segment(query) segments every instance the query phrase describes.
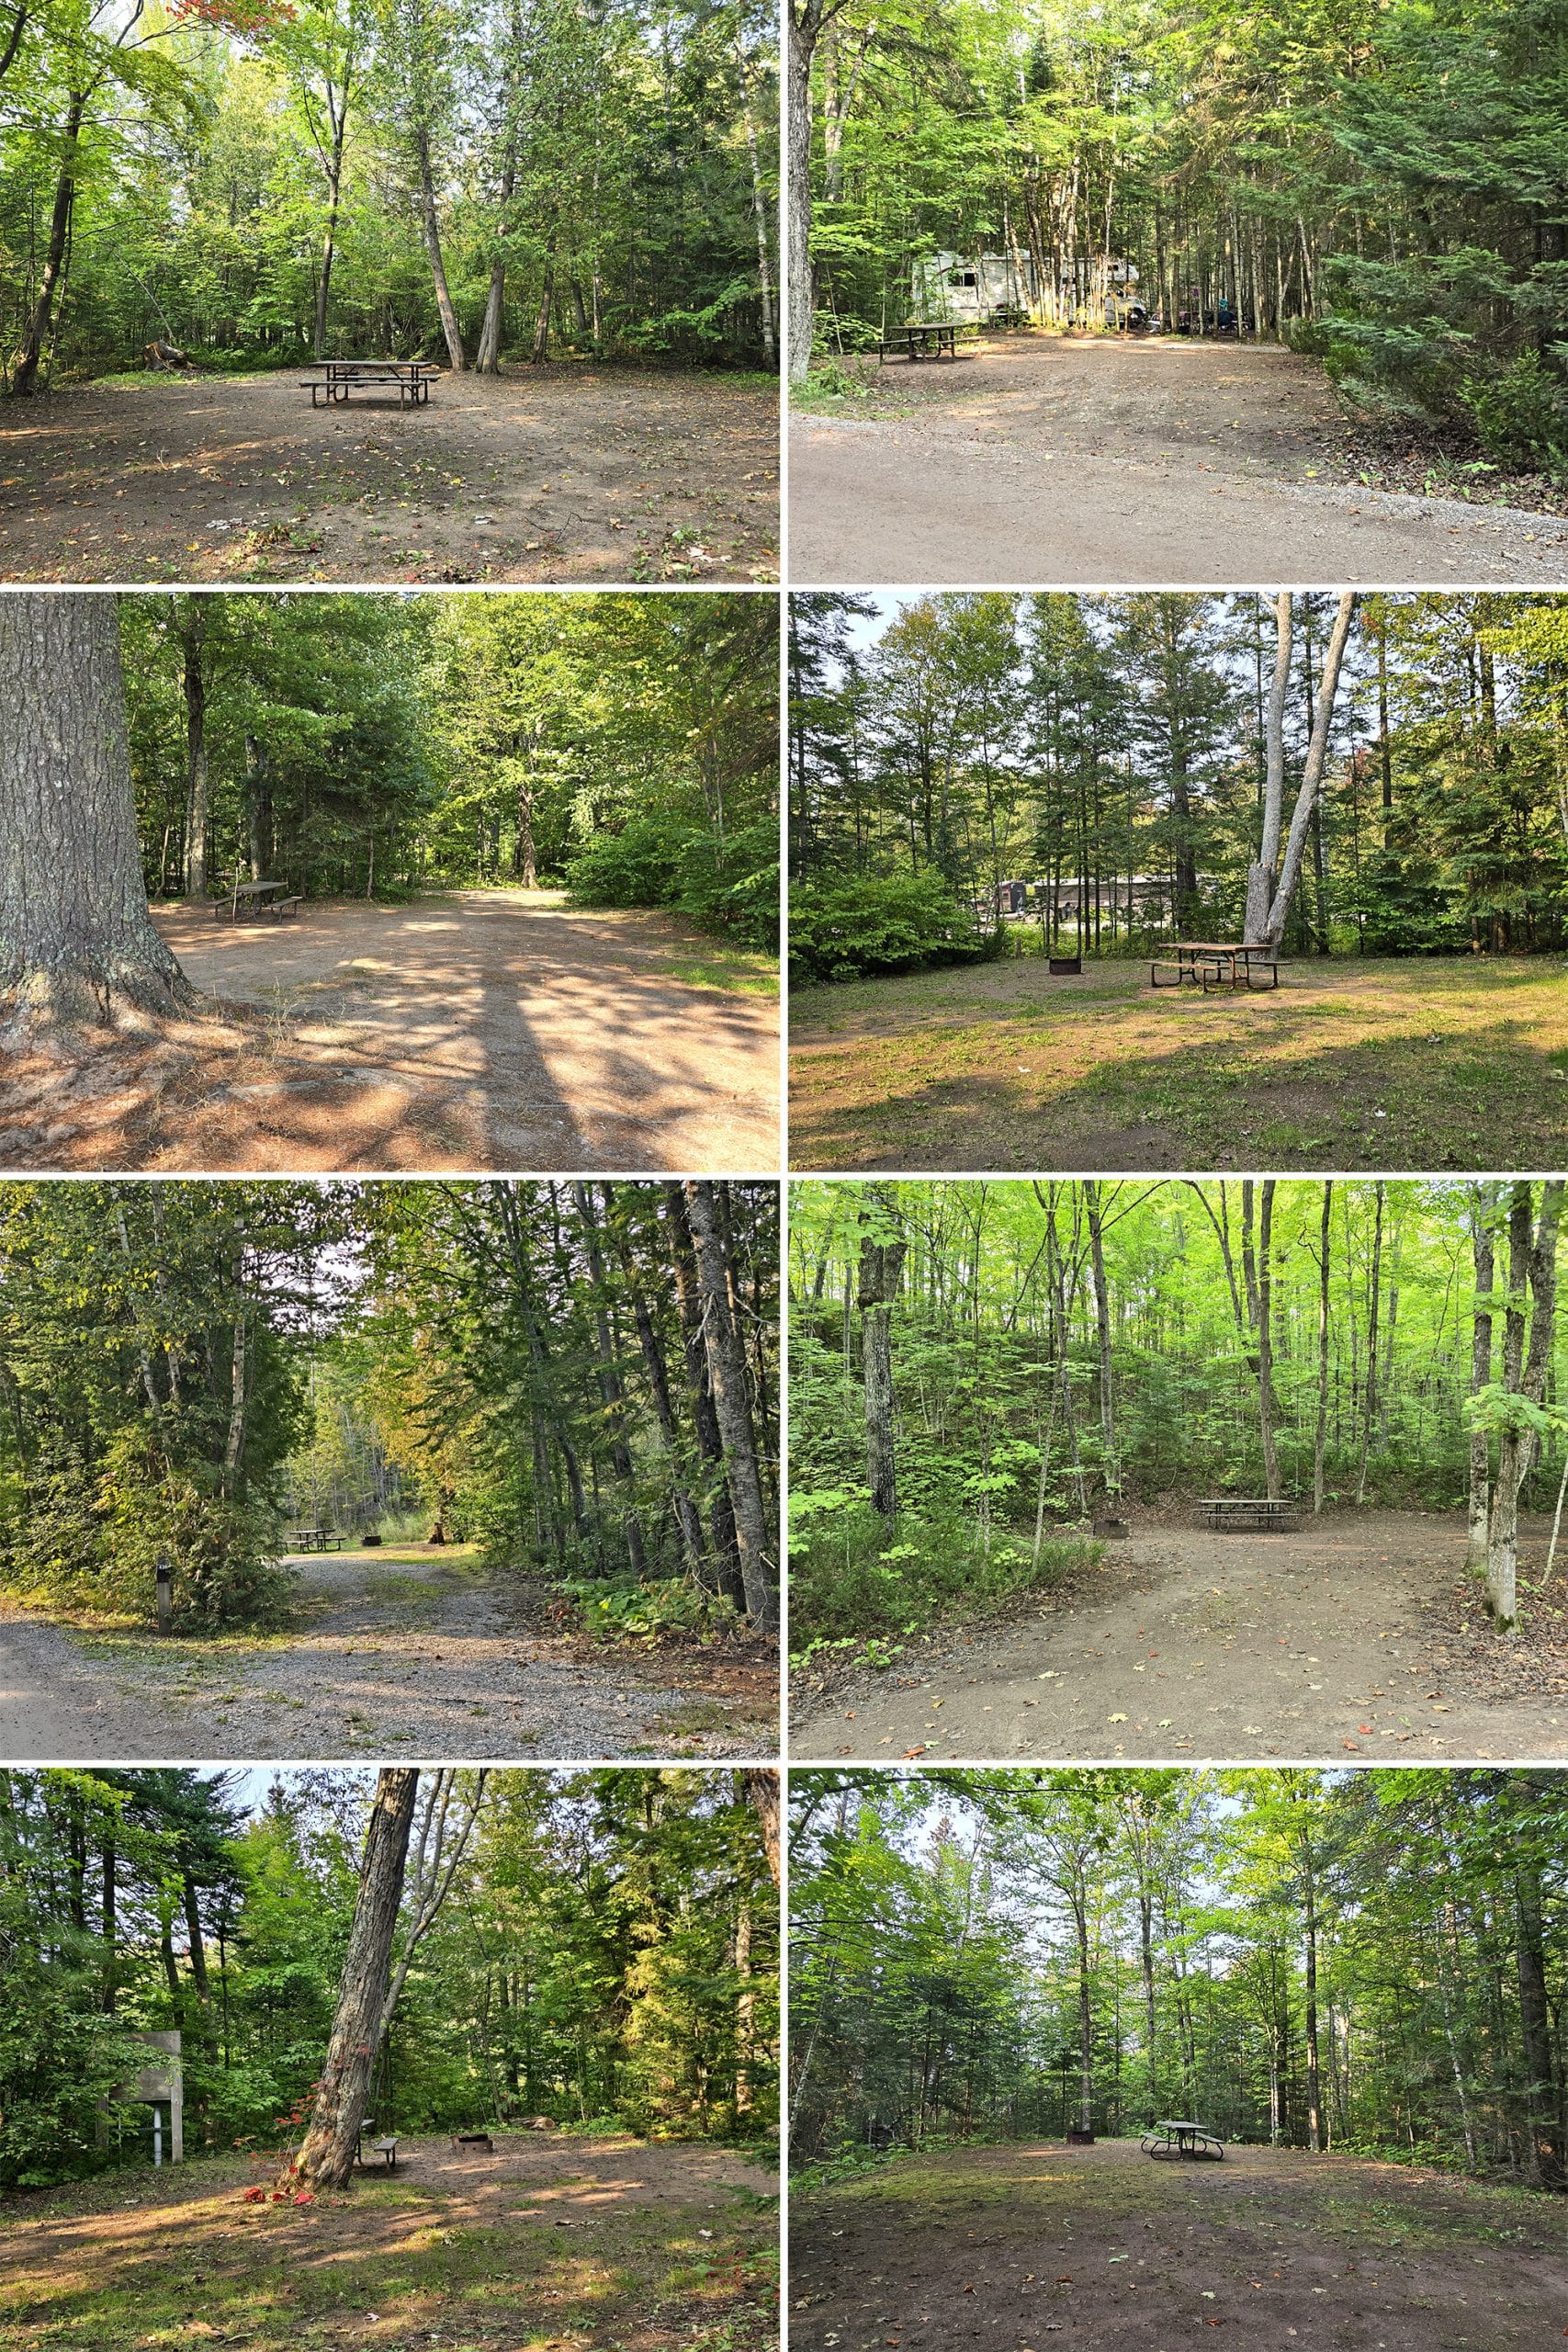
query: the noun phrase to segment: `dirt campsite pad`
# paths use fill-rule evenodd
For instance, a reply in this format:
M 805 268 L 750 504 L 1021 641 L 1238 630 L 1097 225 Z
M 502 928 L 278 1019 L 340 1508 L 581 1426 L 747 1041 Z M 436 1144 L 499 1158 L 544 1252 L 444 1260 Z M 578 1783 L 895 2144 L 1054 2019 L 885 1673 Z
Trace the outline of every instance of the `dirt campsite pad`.
M 1228 2342 L 1248 2352 L 1487 2352 L 1558 2343 L 1568 2329 L 1568 2284 L 1562 2200 L 1373 2160 L 1234 2146 L 1220 2163 L 1155 2161 L 1121 2139 L 1072 2149 L 1058 2145 L 959 2150 L 896 2159 L 852 2186 L 816 2192 L 792 2202 L 790 2302 L 793 2352 L 867 2352 L 885 2346 L 930 2352 L 978 2344 L 1004 2352 L 1041 2352 L 1048 2340 L 1074 2352 L 1164 2352 L 1179 2344 Z
M 310 2205 L 245 2201 L 246 2187 L 273 2181 L 277 2160 L 204 2156 L 180 2169 L 116 2174 L 84 2187 L 0 2198 L 0 2352 L 38 2352 L 67 2343 L 84 2352 L 186 2352 L 219 2344 L 243 2352 L 364 2346 L 364 2352 L 761 2352 L 776 2336 L 776 2176 L 739 2155 L 702 2145 L 649 2146 L 626 2136 L 581 2138 L 553 2132 L 495 2133 L 493 2155 L 452 2150 L 446 2138 L 405 2138 L 395 2176 L 367 2168 L 346 2192 L 320 2194 Z
M 1047 579 L 1059 584 L 1248 585 L 1290 581 L 1359 585 L 1409 580 L 1551 584 L 1568 579 L 1568 522 L 1545 514 L 1377 488 L 1319 367 L 1276 346 L 1180 339 L 1028 334 L 986 337 L 948 363 L 888 363 L 871 373 L 871 397 L 834 402 L 834 414 L 797 413 L 790 435 L 790 568 L 797 583 L 1008 584 Z
M 0 430 L 0 577 L 33 582 L 550 582 L 773 581 L 779 566 L 777 390 L 765 379 L 570 364 L 486 377 L 442 375 L 425 406 L 400 408 L 397 395 L 355 394 L 345 405 L 314 409 L 296 370 L 254 377 L 197 377 L 73 387 L 16 405 Z
M 1080 976 L 1052 978 L 1043 956 L 795 992 L 791 999 L 791 1149 L 795 1167 L 1154 1170 L 1302 1168 L 1476 1170 L 1558 1166 L 1568 1140 L 1568 998 L 1560 958 L 1303 959 L 1281 966 L 1280 990 L 1247 993 L 1150 989 L 1145 961 L 1091 962 Z
M 197 1017 L 148 1039 L 113 1039 L 82 1061 L 41 1054 L 12 1066 L 0 1127 L 0 1166 L 188 1171 L 695 1169 L 740 1173 L 778 1165 L 778 995 L 762 958 L 734 956 L 660 913 L 573 910 L 558 891 L 465 891 L 401 907 L 308 902 L 290 923 L 234 926 L 179 908 L 156 913 L 158 927 L 207 1001 Z
M 72 1629 L 34 1611 L 0 1611 L 0 1754 L 14 1758 L 143 1758 L 175 1756 L 269 1759 L 308 1756 L 598 1757 L 606 1755 L 719 1758 L 747 1753 L 775 1737 L 778 1668 L 770 1645 L 739 1636 L 728 1646 L 670 1643 L 656 1650 L 606 1652 L 570 1628 L 542 1585 L 489 1571 L 444 1549 L 324 1555 L 300 1560 L 296 1628 L 277 1633 L 160 1639 L 139 1631 Z
M 1551 1592 L 1526 1601 L 1527 1632 L 1513 1641 L 1493 1632 L 1464 1569 L 1465 1527 L 1461 1517 L 1384 1511 L 1328 1513 L 1289 1535 L 1221 1534 L 1196 1526 L 1192 1504 L 1166 1515 L 1131 1513 L 1132 1535 L 1108 1544 L 1099 1566 L 990 1623 L 911 1643 L 893 1668 L 800 1703 L 791 1747 L 795 1757 L 1152 1758 L 1307 1758 L 1339 1763 L 1360 1760 L 1560 1758 L 1568 1746 L 1568 1555 L 1559 1553 Z M 1521 1531 L 1521 1587 L 1540 1582 L 1551 1527 L 1528 1521 Z

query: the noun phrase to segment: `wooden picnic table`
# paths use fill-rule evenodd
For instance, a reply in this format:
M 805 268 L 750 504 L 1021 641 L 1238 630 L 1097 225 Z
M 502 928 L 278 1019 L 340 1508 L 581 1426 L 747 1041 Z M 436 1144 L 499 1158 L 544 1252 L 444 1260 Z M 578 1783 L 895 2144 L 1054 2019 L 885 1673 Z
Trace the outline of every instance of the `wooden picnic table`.
M 940 357 L 944 350 L 952 356 L 956 357 L 957 323 L 940 322 L 908 322 L 886 331 L 879 350 L 879 356 L 886 359 L 890 350 L 900 352 L 911 361 L 934 356 Z
M 1254 970 L 1269 972 L 1269 985 L 1278 988 L 1278 950 L 1268 946 L 1231 942 L 1177 942 L 1169 956 L 1151 962 L 1151 986 L 1181 985 L 1190 980 L 1207 990 L 1209 984 L 1252 987 Z M 1174 981 L 1161 980 L 1160 972 L 1175 970 Z
M 378 384 L 397 385 L 400 406 L 427 404 L 431 381 L 440 374 L 435 363 L 381 359 L 329 359 L 304 363 L 321 373 L 300 379 L 301 387 L 311 390 L 313 409 L 323 403 L 345 403 L 353 388 Z
M 289 1531 L 289 1547 L 291 1551 L 307 1552 L 321 1552 L 344 1548 L 347 1539 L 333 1532 L 316 1528 L 300 1528 Z
M 253 916 L 297 919 L 301 899 L 299 894 L 288 894 L 286 883 L 274 880 L 242 882 L 236 879 L 226 899 L 217 901 L 213 910 L 215 921 L 228 920 L 233 922 Z
M 1253 1532 L 1294 1532 L 1299 1525 L 1299 1514 L 1294 1505 L 1284 1498 L 1225 1497 L 1204 1498 L 1200 1507 L 1205 1524 L 1217 1529 Z
M 1194 2121 L 1182 2120 L 1170 2120 L 1153 2122 L 1140 2143 L 1143 2152 L 1152 2156 L 1168 2156 L 1223 2159 L 1224 2146 L 1217 2134 Z

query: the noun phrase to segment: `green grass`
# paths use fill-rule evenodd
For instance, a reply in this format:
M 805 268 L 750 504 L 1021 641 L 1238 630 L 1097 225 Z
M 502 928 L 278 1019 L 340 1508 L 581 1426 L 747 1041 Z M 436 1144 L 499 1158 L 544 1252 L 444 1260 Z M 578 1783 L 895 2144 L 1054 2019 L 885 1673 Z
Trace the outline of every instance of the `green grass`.
M 771 954 L 732 947 L 716 940 L 697 947 L 680 949 L 666 958 L 661 968 L 670 978 L 687 985 L 772 998 L 779 992 L 779 959 Z
M 1150 990 L 1145 967 L 1120 961 L 1089 966 L 1080 979 L 1055 982 L 1035 958 L 798 991 L 792 996 L 792 1157 L 798 1167 L 1211 1168 L 1481 1169 L 1557 1165 L 1568 1136 L 1568 992 L 1560 957 L 1436 960 L 1349 959 L 1288 965 L 1280 992 L 1242 996 Z
M 777 2217 L 704 2190 L 702 2203 L 573 2202 L 563 2183 L 511 2179 L 451 2190 L 369 2176 L 308 2209 L 243 2203 L 243 2188 L 256 2174 L 239 2158 L 203 2158 L 176 2173 L 120 2175 L 43 2198 L 0 2200 L 0 2352 L 42 2352 L 68 2345 L 81 2352 L 179 2352 L 217 2339 L 257 2352 L 355 2343 L 381 2351 L 540 2352 L 545 2346 L 610 2346 L 621 2338 L 694 2352 L 763 2352 L 773 2338 Z M 558 2191 L 574 2225 L 557 2232 L 545 2188 Z M 47 2219 L 51 2227 L 36 2238 L 26 2223 Z

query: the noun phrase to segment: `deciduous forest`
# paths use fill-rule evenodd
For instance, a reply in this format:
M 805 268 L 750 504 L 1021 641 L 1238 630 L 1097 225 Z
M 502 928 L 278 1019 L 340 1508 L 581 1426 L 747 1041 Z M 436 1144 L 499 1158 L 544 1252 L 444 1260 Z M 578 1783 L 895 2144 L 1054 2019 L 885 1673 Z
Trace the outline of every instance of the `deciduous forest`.
M 1053 0 L 886 9 L 845 0 L 795 0 L 790 12 L 789 143 L 794 180 L 792 366 L 804 376 L 812 346 L 831 355 L 874 345 L 886 322 L 941 313 L 943 269 L 955 266 L 976 278 L 989 255 L 1014 301 L 1044 326 L 1103 328 L 1132 291 L 1164 329 L 1279 337 L 1320 358 L 1356 407 L 1401 433 L 1445 428 L 1496 466 L 1559 470 L 1568 436 L 1558 302 L 1563 254 L 1562 165 L 1544 157 L 1564 103 L 1562 0 L 1497 0 L 1478 7 L 1350 5 L 1303 24 L 1297 9 L 1083 7 Z
M 5 390 L 19 397 L 62 378 L 134 372 L 152 339 L 213 370 L 252 370 L 344 352 L 435 356 L 456 370 L 586 353 L 771 367 L 775 355 L 776 51 L 770 12 L 742 0 L 706 9 L 421 0 L 191 0 L 129 12 L 87 0 L 16 0 L 0 18 L 0 277 Z
M 476 1545 L 503 1576 L 543 1578 L 588 1628 L 604 1634 L 775 1623 L 777 1388 L 777 1189 L 761 1184 L 324 1184 L 238 1182 L 220 1184 L 13 1183 L 0 1189 L 0 1569 L 11 1595 L 105 1622 L 150 1623 L 161 1558 L 171 1567 L 171 1620 L 178 1632 L 288 1623 L 296 1572 L 280 1564 L 299 1522 L 356 1541 L 404 1532 Z
M 807 2162 L 885 2139 L 911 2149 L 976 2140 L 1059 2140 L 1069 2128 L 1125 2140 L 1165 2116 L 1201 2119 L 1224 2141 L 1381 2157 L 1564 2191 L 1565 2052 L 1561 2019 L 1568 1785 L 1560 1772 L 1275 1771 L 802 1773 L 792 1787 L 792 2150 Z
M 1141 956 L 1173 937 L 1254 937 L 1251 870 L 1262 862 L 1279 884 L 1280 944 L 1294 956 L 1535 953 L 1562 945 L 1568 879 L 1568 605 L 1555 596 L 1373 594 L 1360 599 L 1338 655 L 1336 600 L 1308 595 L 1285 620 L 1259 595 L 943 594 L 886 602 L 818 592 L 793 598 L 791 831 L 793 968 L 806 981 L 998 951 Z
M 0 2185 L 7 2202 L 0 2269 L 17 2324 L 114 2335 L 130 2308 L 137 2330 L 186 2328 L 195 2267 L 209 2324 L 242 2331 L 266 2352 L 374 2312 L 400 2342 L 443 2328 L 528 2335 L 627 2314 L 656 2346 L 766 2343 L 773 2297 L 778 2002 L 777 1788 L 772 1774 L 618 1770 L 550 1772 L 389 1769 L 219 1772 L 170 1769 L 0 1772 L 0 1912 L 8 1992 L 0 2035 Z M 184 2158 L 172 2165 L 171 2075 L 183 2092 Z M 108 2172 L 114 2201 L 91 2188 L 37 2191 Z M 145 2232 L 169 2258 L 149 2262 Z
M 583 905 L 666 905 L 748 945 L 768 945 L 776 929 L 776 618 L 769 598 L 505 594 L 400 598 L 385 594 L 197 594 L 121 597 L 118 611 L 138 837 L 149 895 L 205 902 L 242 880 L 274 876 L 309 898 L 336 895 L 395 901 L 445 885 L 566 883 Z
M 1213 1181 L 801 1184 L 792 1206 L 792 1625 L 797 1645 L 909 1634 L 946 1612 L 1048 1585 L 1080 1563 L 1094 1533 L 1136 1504 L 1196 1513 L 1200 1499 L 1227 1494 L 1291 1500 L 1308 1517 L 1382 1509 L 1449 1515 L 1454 1560 L 1465 1559 L 1496 1627 L 1507 1632 L 1568 1569 L 1568 1549 L 1519 1582 L 1520 1508 L 1554 1514 L 1568 1479 L 1555 1296 L 1562 1183 Z

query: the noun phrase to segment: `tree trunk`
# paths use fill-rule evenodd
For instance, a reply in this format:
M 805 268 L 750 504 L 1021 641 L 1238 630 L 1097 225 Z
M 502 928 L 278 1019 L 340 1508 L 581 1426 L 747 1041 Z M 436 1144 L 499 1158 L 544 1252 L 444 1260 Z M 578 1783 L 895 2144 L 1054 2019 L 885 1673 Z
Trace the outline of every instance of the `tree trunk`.
M 189 1002 L 194 992 L 151 922 L 141 865 L 128 747 L 118 615 L 112 595 L 20 593 L 0 597 L 0 695 L 7 717 L 0 730 L 0 1004 L 26 1018 L 107 1024 L 130 1013 L 166 1018 Z
M 1268 775 L 1259 860 L 1249 871 L 1245 936 L 1247 943 L 1279 949 L 1300 879 L 1310 821 L 1321 787 L 1327 757 L 1329 731 L 1342 662 L 1358 599 L 1348 591 L 1340 599 L 1319 683 L 1313 726 L 1278 884 L 1274 885 L 1271 848 L 1276 854 L 1282 815 L 1284 684 L 1288 683 L 1291 619 L 1289 594 L 1282 596 L 1279 607 L 1279 653 L 1267 720 Z
M 780 1777 L 774 1770 L 747 1767 L 742 1775 L 748 1798 L 757 1817 L 771 1875 L 776 1888 L 782 1882 L 782 1865 L 780 1826 Z
M 273 823 L 266 750 L 254 734 L 247 733 L 244 743 L 244 807 L 249 878 L 256 882 L 267 877 L 272 860 Z
M 56 186 L 43 268 L 39 291 L 12 365 L 10 391 L 15 398 L 28 396 L 35 392 L 39 364 L 50 339 L 57 291 L 61 291 L 75 194 L 76 143 L 82 128 L 87 94 L 72 93 L 62 135 L 62 166 Z
M 750 103 L 749 69 L 739 26 L 735 43 L 740 86 L 743 122 L 750 170 L 751 198 L 758 256 L 758 281 L 764 361 L 772 369 L 776 360 L 776 339 L 774 317 L 772 244 L 756 125 Z
M 1325 1462 L 1329 1381 L 1329 1322 L 1332 1181 L 1324 1182 L 1320 1233 L 1320 1256 L 1317 1408 L 1314 1437 L 1314 1515 L 1321 1514 L 1325 1499 Z
M 584 1182 L 573 1185 L 581 1224 L 592 1289 L 592 1309 L 599 1363 L 599 1382 L 610 1442 L 612 1464 L 622 1494 L 622 1527 L 631 1573 L 640 1581 L 646 1577 L 648 1563 L 640 1516 L 637 1507 L 635 1470 L 626 1432 L 626 1400 L 610 1322 L 597 1219 L 591 1189 Z
M 1274 1180 L 1265 1179 L 1262 1185 L 1259 1232 L 1258 1285 L 1258 1385 L 1260 1407 L 1260 1428 L 1267 1495 L 1271 1500 L 1280 1498 L 1280 1480 L 1275 1437 L 1272 1374 L 1272 1310 L 1273 1277 L 1271 1259 Z
M 769 1561 L 768 1523 L 750 1410 L 744 1343 L 736 1328 L 730 1304 L 728 1255 L 713 1182 L 686 1180 L 682 1190 L 694 1250 L 702 1304 L 704 1340 L 716 1414 L 724 1449 L 724 1466 L 733 1510 L 747 1613 L 758 1629 L 773 1632 L 777 1625 L 777 1593 Z
M 724 1472 L 724 1450 L 712 1393 L 704 1338 L 700 1284 L 683 1194 L 679 1183 L 664 1186 L 672 1267 L 687 1375 L 687 1390 L 697 1443 L 710 1495 L 709 1532 L 719 1571 L 720 1589 L 743 1608 L 745 1596 L 733 1509 Z
M 1084 1181 L 1083 1191 L 1089 1231 L 1099 1356 L 1099 1378 L 1102 1451 L 1102 1478 L 1107 1498 L 1113 1498 L 1121 1492 L 1116 1452 L 1111 1317 L 1103 1248 L 1103 1212 L 1098 1182 L 1091 1179 Z
M 422 232 L 427 254 L 443 334 L 452 368 L 456 372 L 465 372 L 468 364 L 457 316 L 448 288 L 441 246 L 428 125 L 421 120 L 415 133 L 415 147 L 419 175 L 419 205 Z
M 1544 1396 L 1554 1336 L 1557 1237 L 1564 1182 L 1554 1178 L 1543 1182 L 1539 1225 L 1532 1243 L 1530 1233 L 1531 1187 L 1528 1182 L 1516 1184 L 1510 1216 L 1510 1295 L 1505 1351 L 1507 1385 L 1529 1405 L 1539 1407 Z M 1499 1631 L 1517 1630 L 1517 1500 L 1534 1459 L 1535 1434 L 1521 1422 L 1506 1422 L 1500 1433 L 1497 1477 L 1491 1508 L 1485 1603 Z M 1519 1369 L 1528 1290 L 1533 1300 L 1528 1352 Z
M 346 113 L 340 110 L 334 125 L 333 144 L 329 156 L 323 160 L 329 197 L 327 218 L 323 233 L 321 267 L 317 285 L 313 333 L 313 356 L 319 360 L 325 357 L 331 281 L 335 255 L 335 241 L 341 198 L 341 187 Z
M 891 1340 L 891 1311 L 898 1292 L 908 1244 L 901 1238 L 878 1239 L 869 1234 L 861 1237 L 857 1301 L 863 1316 L 863 1368 L 868 1478 L 873 1507 L 890 1524 L 897 1514 L 897 1463 Z M 890 1218 L 894 1214 L 886 1194 L 874 1191 L 872 1202 Z
M 788 231 L 787 358 L 789 380 L 803 381 L 809 368 L 814 322 L 813 275 L 809 251 L 812 213 L 810 174 L 812 117 L 810 81 L 813 54 L 823 19 L 823 0 L 790 0 L 786 27 L 786 129 Z
M 1471 1216 L 1476 1301 L 1473 1318 L 1471 1393 L 1472 1398 L 1491 1382 L 1493 1347 L 1493 1317 L 1489 1305 L 1495 1278 L 1495 1250 L 1485 1195 L 1479 1186 L 1472 1194 Z M 1490 1437 L 1486 1427 L 1472 1425 L 1470 1434 L 1467 1570 L 1479 1579 L 1486 1574 L 1490 1512 Z
M 1526 2070 L 1526 2094 L 1531 2160 L 1538 2187 L 1559 2193 L 1567 2188 L 1562 2114 L 1562 2086 L 1558 2077 L 1547 1976 L 1540 1865 L 1528 1860 L 1515 1873 L 1517 1942 L 1521 2036 Z
M 1358 1509 L 1364 1503 L 1372 1430 L 1376 1413 L 1379 1370 L 1379 1328 L 1382 1234 L 1385 1194 L 1385 1185 L 1381 1181 L 1374 1185 L 1374 1233 L 1370 1281 L 1367 1370 L 1363 1398 L 1362 1449 L 1357 1496 Z
M 300 2180 L 317 2188 L 344 2188 L 352 2177 L 389 1980 L 391 1951 L 401 1897 L 419 1779 L 417 1769 L 387 1768 L 380 1770 L 365 1847 L 355 1911 L 327 2053 L 308 2130 L 292 2168 Z
M 183 885 L 186 898 L 204 901 L 208 889 L 208 843 L 211 819 L 209 763 L 206 732 L 207 681 L 205 657 L 208 609 L 204 595 L 185 596 L 177 626 L 183 654 L 183 682 L 186 741 L 186 809 Z

